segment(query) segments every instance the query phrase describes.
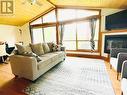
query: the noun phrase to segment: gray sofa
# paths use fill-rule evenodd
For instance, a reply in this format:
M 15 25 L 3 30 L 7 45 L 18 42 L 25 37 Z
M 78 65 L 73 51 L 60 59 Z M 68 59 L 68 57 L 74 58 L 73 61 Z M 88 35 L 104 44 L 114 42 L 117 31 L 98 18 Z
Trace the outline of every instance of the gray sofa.
M 123 95 L 127 95 L 127 60 L 123 62 L 122 71 L 121 77 L 122 75 L 121 83 L 121 87 L 122 93 Z
M 40 63 L 39 61 L 38 63 L 35 57 L 24 56 L 22 55 L 14 55 L 10 56 L 10 62 L 13 74 L 16 76 L 25 78 L 33 81 L 37 79 L 40 76 L 46 72 L 54 66 L 60 62 L 64 60 L 66 55 L 65 54 L 65 48 L 63 47 L 59 50 L 61 51 L 51 52 L 47 53 L 40 56 L 39 56 L 41 59 Z
M 122 65 L 125 60 L 127 60 L 127 48 L 112 48 L 110 51 L 110 67 L 112 68 L 113 67 L 115 71 L 116 69 L 117 75 L 117 79 L 118 79 L 120 72 L 121 74 Z

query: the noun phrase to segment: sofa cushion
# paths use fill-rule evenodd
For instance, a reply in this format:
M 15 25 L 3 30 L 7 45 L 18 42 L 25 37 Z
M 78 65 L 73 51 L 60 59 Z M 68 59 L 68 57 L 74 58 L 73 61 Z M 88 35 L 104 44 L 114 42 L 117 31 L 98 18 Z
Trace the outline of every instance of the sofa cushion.
M 30 44 L 31 47 L 33 52 L 38 55 L 43 55 L 44 53 L 44 52 L 43 48 L 42 43 L 37 43 L 39 44 Z
M 53 52 L 45 54 L 44 56 L 46 56 L 52 59 L 52 61 L 55 61 L 60 58 L 65 56 L 65 53 L 61 51 L 56 51 L 58 52 Z
M 56 51 L 58 52 L 53 52 L 55 53 L 60 57 L 65 57 L 65 52 L 61 51 Z
M 45 54 L 44 53 L 44 57 L 48 57 L 51 58 L 52 62 L 53 61 L 57 60 L 58 56 L 57 55 L 59 54 L 51 53 L 53 52 Z
M 46 56 L 42 56 L 44 57 L 40 57 L 42 61 L 38 62 L 37 66 L 39 70 L 45 68 L 45 66 L 46 66 L 52 62 L 51 58 L 50 58 Z
M 45 53 L 51 52 L 50 51 L 50 49 L 47 43 L 43 43 L 44 54 Z
M 25 46 L 23 45 L 15 44 L 17 48 L 18 52 L 18 54 L 22 54 L 26 52 L 32 52 L 31 47 L 29 45 Z
M 53 42 L 48 42 L 50 43 L 47 43 L 49 47 L 51 53 L 53 50 Z

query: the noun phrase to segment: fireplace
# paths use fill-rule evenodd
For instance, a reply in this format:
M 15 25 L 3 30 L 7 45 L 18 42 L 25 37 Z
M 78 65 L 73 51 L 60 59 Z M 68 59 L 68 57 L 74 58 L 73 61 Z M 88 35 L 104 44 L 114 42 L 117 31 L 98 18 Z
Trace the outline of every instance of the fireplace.
M 105 39 L 104 48 L 104 53 L 108 53 L 109 54 L 110 53 L 110 49 L 113 48 L 127 48 L 127 35 L 105 35 Z

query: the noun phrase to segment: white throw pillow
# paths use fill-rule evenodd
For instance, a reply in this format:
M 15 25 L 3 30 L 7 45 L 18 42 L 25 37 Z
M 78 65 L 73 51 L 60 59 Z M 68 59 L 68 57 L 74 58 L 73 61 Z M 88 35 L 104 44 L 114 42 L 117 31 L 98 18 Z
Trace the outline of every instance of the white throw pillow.
M 39 44 L 30 44 L 32 50 L 35 54 L 39 55 L 43 55 L 44 53 L 44 52 L 43 48 L 42 43 L 37 43 Z
M 22 54 L 26 52 L 32 52 L 31 47 L 28 45 L 24 46 L 24 45 L 15 44 L 18 51 L 18 54 Z
M 50 49 L 47 43 L 43 43 L 43 48 L 45 53 L 49 53 L 50 51 Z

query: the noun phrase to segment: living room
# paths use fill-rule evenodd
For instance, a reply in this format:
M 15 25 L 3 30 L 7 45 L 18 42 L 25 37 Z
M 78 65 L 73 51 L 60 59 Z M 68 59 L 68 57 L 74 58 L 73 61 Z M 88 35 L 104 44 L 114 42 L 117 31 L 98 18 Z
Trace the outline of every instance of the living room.
M 122 0 L 119 2 L 115 0 L 105 0 L 107 1 L 99 0 L 36 0 L 0 0 L 1 6 L 0 19 L 0 73 L 0 95 L 66 95 L 122 95 L 120 94 L 127 95 L 127 58 L 126 54 L 127 50 L 127 43 L 126 45 L 127 37 L 127 9 L 126 11 L 127 4 L 127 0 Z

